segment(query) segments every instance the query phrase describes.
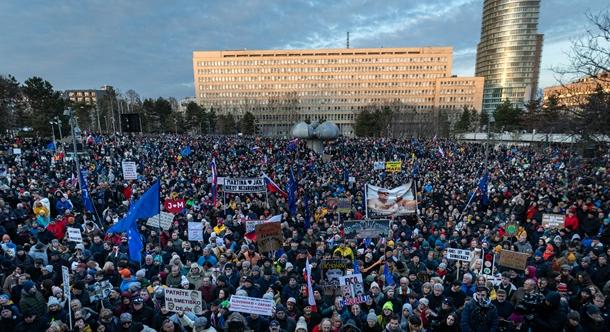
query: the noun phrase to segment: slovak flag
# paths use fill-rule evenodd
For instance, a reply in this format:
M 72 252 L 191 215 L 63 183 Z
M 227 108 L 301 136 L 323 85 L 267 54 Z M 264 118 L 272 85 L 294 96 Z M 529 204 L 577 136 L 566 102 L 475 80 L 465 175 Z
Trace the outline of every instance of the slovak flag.
M 265 184 L 267 188 L 267 190 L 273 193 L 277 193 L 283 197 L 286 198 L 288 197 L 288 194 L 279 187 L 272 179 L 267 176 L 267 174 L 263 173 L 262 176 L 265 182 Z
M 212 161 L 210 164 L 212 180 L 212 189 L 211 187 L 212 193 L 212 198 L 213 206 L 216 206 L 217 200 L 217 180 L 218 182 L 217 175 L 217 168 L 215 159 L 214 157 Z

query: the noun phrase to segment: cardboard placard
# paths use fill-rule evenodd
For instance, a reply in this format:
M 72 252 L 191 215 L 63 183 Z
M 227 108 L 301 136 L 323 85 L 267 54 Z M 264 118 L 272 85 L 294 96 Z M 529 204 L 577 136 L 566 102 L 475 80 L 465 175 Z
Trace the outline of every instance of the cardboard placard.
M 347 213 L 351 212 L 351 199 L 349 198 L 339 198 L 337 205 L 337 212 L 342 213 Z
M 229 310 L 235 312 L 250 313 L 259 315 L 268 316 L 272 316 L 273 310 L 275 304 L 273 300 L 244 296 L 232 295 L 230 301 Z
M 343 297 L 343 303 L 347 306 L 366 302 L 368 298 L 368 295 L 365 295 L 363 283 L 362 274 L 358 273 L 359 274 L 354 274 L 343 276 L 339 278 L 339 282 L 341 289 L 341 294 Z
M 164 230 L 168 230 L 171 226 L 173 222 L 174 216 L 174 214 L 162 211 L 161 213 L 152 217 L 150 217 L 147 221 L 146 225 L 152 227 L 159 228 L 159 227 Z
M 203 241 L 203 230 L 204 232 L 203 223 L 201 222 L 188 222 L 188 240 L 191 241 Z
M 373 166 L 373 170 L 384 170 L 385 168 L 385 162 L 383 161 L 376 161 Z
M 544 228 L 551 228 L 555 229 L 564 227 L 564 215 L 558 214 L 543 214 L 542 220 L 542 224 Z
M 402 161 L 387 161 L 389 162 L 385 162 L 385 170 L 390 173 L 396 173 L 401 172 L 402 168 Z
M 514 251 L 506 250 L 502 250 L 498 259 L 497 264 L 501 266 L 507 267 L 519 270 L 525 270 L 527 266 L 527 261 L 530 255 L 526 253 L 522 253 Z
M 66 236 L 67 236 L 67 240 L 73 242 L 81 243 L 83 242 L 82 238 L 82 234 L 80 229 L 71 227 L 67 227 Z
M 452 248 L 447 248 L 446 258 L 448 259 L 462 261 L 470 261 L 472 257 L 472 251 L 468 250 Z
M 181 311 L 191 311 L 197 315 L 202 314 L 202 306 L 203 304 L 201 292 L 196 290 L 190 290 L 175 288 L 164 288 L 165 296 L 165 306 L 168 311 L 176 312 Z
M 340 284 L 340 277 L 344 276 L 348 267 L 350 266 L 350 262 L 346 259 L 323 259 L 320 264 L 320 267 L 322 271 L 322 278 L 326 283 L 330 287 L 338 288 Z
M 284 240 L 280 222 L 271 222 L 260 224 L 255 226 L 255 232 L 257 240 L 257 245 L 260 251 L 264 253 L 279 249 L 281 248 Z
M 137 179 L 137 170 L 136 163 L 133 161 L 123 161 L 122 164 L 122 168 L 123 176 L 124 180 L 133 180 Z

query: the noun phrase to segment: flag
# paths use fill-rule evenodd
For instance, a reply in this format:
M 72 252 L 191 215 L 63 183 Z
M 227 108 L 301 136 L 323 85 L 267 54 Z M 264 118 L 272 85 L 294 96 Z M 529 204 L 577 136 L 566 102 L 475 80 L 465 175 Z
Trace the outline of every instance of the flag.
M 190 145 L 188 145 L 181 150 L 181 155 L 183 158 L 189 156 L 192 152 Z
M 146 219 L 154 216 L 160 213 L 160 184 L 158 179 L 135 203 L 131 209 L 131 206 L 126 216 L 107 230 L 107 233 L 122 233 L 127 231 L 134 224 L 136 224 L 137 219 Z
M 281 195 L 282 197 L 287 198 L 288 194 L 284 191 L 270 178 L 264 173 L 263 172 L 262 176 L 265 182 L 265 184 L 267 188 L 267 190 L 273 193 L 277 193 Z
M 445 156 L 445 154 L 442 148 L 442 147 L 439 146 L 438 148 L 438 152 L 441 156 L 442 157 L 444 158 Z
M 217 200 L 217 180 L 218 182 L 217 175 L 217 167 L 216 163 L 215 158 L 213 158 L 211 163 L 210 164 L 212 179 L 212 184 L 211 188 L 212 200 L 213 206 L 216 206 Z
M 88 187 L 84 173 L 85 171 L 81 169 L 80 172 L 80 178 L 82 187 L 81 188 L 81 193 L 84 206 L 85 210 L 89 212 L 94 212 L 94 207 L 89 194 Z
M 489 172 L 487 171 L 486 170 L 483 176 L 480 180 L 479 183 L 478 188 L 481 193 L 481 200 L 484 205 L 488 205 L 489 203 L 488 183 L 489 179 Z
M 419 163 L 416 161 L 413 166 L 412 175 L 415 179 L 418 176 L 419 172 Z
M 384 267 L 385 285 L 388 286 L 393 286 L 395 283 L 392 274 L 389 270 L 387 262 L 385 264 L 384 262 Z
M 140 263 L 142 259 L 141 253 L 144 246 L 143 245 L 141 236 L 138 231 L 137 223 L 135 223 L 127 230 L 128 242 L 128 248 L 130 260 L 136 262 Z
M 282 220 L 282 216 L 280 213 L 279 215 L 275 215 L 267 219 L 262 221 L 263 225 L 264 223 L 275 222 L 281 222 Z M 244 237 L 252 241 L 256 241 L 256 233 L 253 229 L 251 232 L 244 233 Z M 244 223 L 245 225 L 250 220 L 245 220 Z M 259 220 L 255 220 L 253 221 L 257 221 Z
M 312 308 L 312 312 L 317 312 L 316 302 L 315 301 L 313 291 L 311 273 L 311 266 L 309 262 L 309 259 L 307 257 L 306 261 L 306 265 L 307 283 L 308 299 L 308 303 Z
M 305 230 L 309 229 L 310 227 L 310 213 L 308 203 L 308 197 L 305 193 L 304 200 L 304 226 Z
M 343 178 L 344 182 L 348 182 L 349 180 L 349 176 L 350 176 L 348 168 L 347 167 L 343 169 Z
M 51 142 L 47 144 L 47 150 L 53 151 L 56 150 L 56 147 L 54 142 Z
M 287 145 L 287 149 L 289 152 L 293 152 L 297 150 L 298 138 L 296 138 L 294 139 L 289 141 Z
M 297 184 L 294 175 L 293 169 L 291 167 L 290 176 L 288 187 L 288 203 L 289 211 L 292 216 L 295 216 L 297 211 L 296 203 L 297 197 L 296 199 L 297 193 Z
M 432 140 L 434 142 L 438 141 L 437 140 L 437 135 L 435 134 Z
M 354 259 L 353 262 L 353 274 L 358 274 L 360 273 L 359 268 L 359 267 L 358 263 L 356 259 Z

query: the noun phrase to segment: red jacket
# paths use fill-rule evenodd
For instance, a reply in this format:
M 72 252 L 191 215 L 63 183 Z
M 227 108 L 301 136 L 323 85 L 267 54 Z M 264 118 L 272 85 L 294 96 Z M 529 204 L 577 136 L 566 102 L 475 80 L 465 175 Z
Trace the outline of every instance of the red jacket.
M 564 227 L 572 231 L 577 231 L 579 227 L 579 221 L 576 215 L 575 214 L 571 215 L 570 216 L 569 214 L 565 216 L 564 221 Z
M 59 220 L 54 221 L 56 222 L 51 223 L 47 226 L 47 230 L 52 233 L 54 237 L 61 241 L 64 238 L 66 230 L 66 221 L 63 219 Z

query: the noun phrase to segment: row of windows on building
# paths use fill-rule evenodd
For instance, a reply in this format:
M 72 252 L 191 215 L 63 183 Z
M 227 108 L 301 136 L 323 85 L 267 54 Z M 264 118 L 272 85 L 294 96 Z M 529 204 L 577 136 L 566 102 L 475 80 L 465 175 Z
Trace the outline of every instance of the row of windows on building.
M 340 82 L 336 83 L 332 82 L 308 83 L 286 83 L 264 84 L 260 83 L 254 84 L 217 84 L 199 85 L 200 90 L 206 89 L 211 90 L 252 90 L 275 89 L 290 89 L 294 90 L 307 89 L 350 88 L 389 87 L 422 87 L 435 86 L 435 81 L 430 80 L 424 81 L 406 81 L 384 82 Z M 456 85 L 474 85 L 474 81 L 470 80 L 448 81 L 440 81 L 441 86 Z M 204 77 L 198 77 L 198 83 L 205 83 Z M 238 80 L 228 80 L 233 82 Z
M 375 57 L 353 58 L 329 59 L 288 59 L 266 60 L 247 60 L 203 61 L 196 61 L 198 67 L 223 66 L 250 66 L 273 65 L 288 65 L 325 64 L 342 64 L 365 63 L 396 63 L 439 62 L 447 62 L 448 57 L 444 56 L 440 57 Z
M 70 91 L 69 94 L 70 97 L 75 96 L 96 96 L 96 93 L 92 91 Z
M 221 77 L 203 77 L 203 82 L 215 82 L 238 81 L 244 81 L 246 82 L 255 81 L 307 81 L 311 80 L 316 81 L 341 80 L 362 80 L 385 79 L 430 79 L 447 77 L 447 73 L 411 73 L 409 74 L 378 74 L 356 75 L 323 75 L 307 76 L 303 75 L 285 76 L 255 76 L 233 77 L 219 76 Z
M 347 95 L 354 96 L 387 94 L 390 95 L 435 95 L 435 90 L 425 89 L 423 90 L 329 90 L 321 91 L 317 90 L 313 91 L 292 91 L 288 93 L 281 91 L 273 91 L 251 92 L 238 91 L 214 93 L 212 92 L 204 92 L 202 95 L 207 98 L 219 97 L 236 98 L 254 98 L 277 97 L 282 97 L 286 99 L 293 97 L 316 96 L 324 96 Z M 455 94 L 459 93 L 464 94 L 472 94 L 475 92 L 473 89 L 463 90 L 452 89 L 453 93 L 450 93 L 445 90 L 441 90 L 439 94 Z
M 354 66 L 332 67 L 272 67 L 236 68 L 206 69 L 201 69 L 197 72 L 204 75 L 223 74 L 255 74 L 278 73 L 318 73 L 351 72 L 368 72 L 391 71 L 447 71 L 447 65 L 427 65 L 423 66 L 420 65 L 416 66 Z
M 270 99 L 251 100 L 239 99 L 220 99 L 213 97 L 207 97 L 205 103 L 209 104 L 230 105 L 250 105 L 254 104 L 267 105 L 295 105 L 299 104 L 304 105 L 346 104 L 368 104 L 370 103 L 386 101 L 388 98 L 301 98 L 297 100 L 291 99 Z M 434 103 L 436 97 L 425 97 L 417 96 L 419 97 L 397 98 L 400 102 L 407 104 L 419 104 Z M 438 97 L 439 103 L 452 103 L 457 102 L 472 103 L 474 98 L 472 96 L 465 95 L 461 96 Z
M 96 97 L 71 97 L 70 100 L 80 102 L 92 103 L 96 102 Z

